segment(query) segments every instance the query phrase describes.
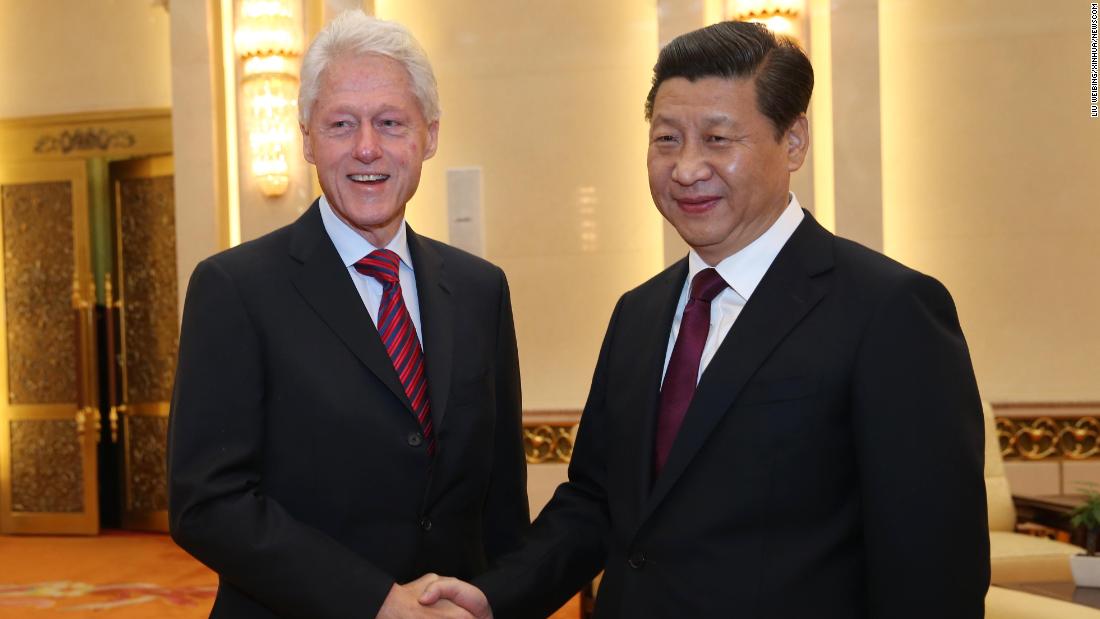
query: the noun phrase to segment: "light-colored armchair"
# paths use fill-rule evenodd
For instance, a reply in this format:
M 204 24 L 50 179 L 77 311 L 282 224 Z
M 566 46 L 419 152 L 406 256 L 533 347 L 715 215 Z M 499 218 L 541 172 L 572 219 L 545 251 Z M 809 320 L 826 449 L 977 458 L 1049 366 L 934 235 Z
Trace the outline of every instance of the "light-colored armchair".
M 987 403 L 983 407 L 985 419 L 985 475 L 990 536 L 991 572 L 991 583 L 1072 581 L 1069 560 L 1070 556 L 1084 551 L 1080 548 L 1066 543 L 1016 532 L 1016 512 L 1012 499 L 1012 494 L 1005 472 L 991 407 Z
M 1019 591 L 1005 589 L 994 586 L 990 588 L 985 601 L 985 619 L 1100 619 L 1100 610 Z

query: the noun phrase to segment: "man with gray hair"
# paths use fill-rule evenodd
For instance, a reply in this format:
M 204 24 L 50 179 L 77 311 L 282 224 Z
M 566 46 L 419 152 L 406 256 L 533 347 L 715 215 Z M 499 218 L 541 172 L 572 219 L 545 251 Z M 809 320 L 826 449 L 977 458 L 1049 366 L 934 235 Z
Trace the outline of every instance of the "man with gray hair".
M 354 11 L 339 16 L 320 33 L 304 57 L 299 111 L 306 160 L 316 165 L 323 195 L 293 224 L 202 261 L 192 275 L 185 306 L 169 433 L 170 521 L 173 539 L 221 577 L 211 617 L 254 618 L 400 617 L 415 613 L 462 616 L 454 606 L 419 607 L 412 578 L 429 571 L 469 578 L 482 573 L 496 557 L 516 547 L 529 521 L 521 433 L 518 357 L 507 282 L 501 268 L 416 233 L 404 223 L 405 206 L 418 187 L 422 163 L 436 152 L 440 112 L 434 76 L 423 50 L 403 26 Z

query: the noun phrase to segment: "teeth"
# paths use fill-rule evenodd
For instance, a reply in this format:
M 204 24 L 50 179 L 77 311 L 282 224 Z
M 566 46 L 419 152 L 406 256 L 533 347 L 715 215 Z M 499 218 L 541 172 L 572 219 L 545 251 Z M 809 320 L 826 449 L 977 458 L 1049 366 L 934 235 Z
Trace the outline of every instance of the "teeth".
M 381 181 L 389 178 L 389 175 L 381 174 L 354 174 L 349 176 L 349 178 L 354 181 L 360 182 Z

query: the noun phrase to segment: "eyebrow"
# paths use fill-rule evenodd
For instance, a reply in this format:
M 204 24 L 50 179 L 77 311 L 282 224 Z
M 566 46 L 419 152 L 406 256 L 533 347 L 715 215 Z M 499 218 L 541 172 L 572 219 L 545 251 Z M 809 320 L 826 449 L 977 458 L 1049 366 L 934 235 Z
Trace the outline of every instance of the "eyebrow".
M 717 113 L 704 116 L 702 124 L 704 127 L 727 126 L 734 128 L 738 127 L 739 123 L 733 118 L 727 114 L 721 113 Z M 682 124 L 676 119 L 662 114 L 658 114 L 653 117 L 651 124 L 654 125 L 665 123 L 676 126 Z
M 703 120 L 704 120 L 703 124 L 709 127 L 719 125 L 734 127 L 738 126 L 737 120 L 728 115 L 719 113 L 721 114 L 713 114 L 704 116 Z
M 353 103 L 341 103 L 330 108 L 326 113 L 333 114 L 349 114 L 356 115 L 364 113 L 366 105 Z M 384 103 L 370 110 L 370 115 L 374 116 L 387 113 L 396 112 L 404 113 L 406 110 L 400 106 L 388 103 Z

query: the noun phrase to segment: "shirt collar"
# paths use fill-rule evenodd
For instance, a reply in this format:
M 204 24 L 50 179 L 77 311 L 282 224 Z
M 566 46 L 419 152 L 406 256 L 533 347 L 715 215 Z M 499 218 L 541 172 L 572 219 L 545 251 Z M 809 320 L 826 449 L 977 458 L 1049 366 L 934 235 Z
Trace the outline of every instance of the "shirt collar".
M 747 301 L 782 248 L 805 216 L 794 193 L 789 193 L 789 201 L 787 206 L 773 225 L 743 249 L 724 259 L 714 267 L 736 293 Z M 698 272 L 710 266 L 692 249 L 689 253 L 688 262 L 689 270 L 687 282 L 691 282 Z
M 319 201 L 319 209 L 324 227 L 337 250 L 344 264 L 349 267 L 353 265 L 362 258 L 378 248 L 374 246 L 335 214 L 326 197 L 322 195 Z M 405 221 L 403 217 L 399 229 L 391 241 L 383 248 L 395 252 L 406 267 L 412 271 L 413 267 L 408 245 Z

